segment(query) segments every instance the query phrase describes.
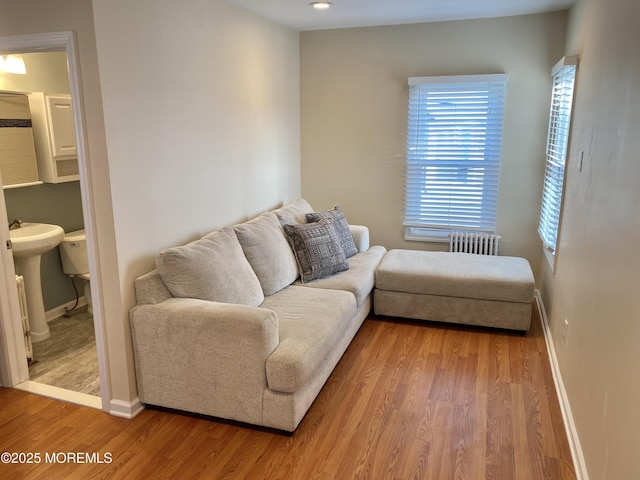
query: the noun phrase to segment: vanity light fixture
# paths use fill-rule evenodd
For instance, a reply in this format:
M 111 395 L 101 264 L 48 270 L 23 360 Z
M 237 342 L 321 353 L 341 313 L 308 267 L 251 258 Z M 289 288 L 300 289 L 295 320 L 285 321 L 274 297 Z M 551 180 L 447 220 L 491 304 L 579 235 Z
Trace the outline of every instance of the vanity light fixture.
M 26 74 L 26 69 L 24 61 L 21 55 L 17 54 L 9 54 L 6 58 L 0 57 L 4 59 L 0 63 L 0 68 L 8 73 L 21 74 Z
M 321 1 L 315 1 L 308 4 L 311 6 L 315 9 L 321 10 L 325 10 L 333 6 L 333 2 Z

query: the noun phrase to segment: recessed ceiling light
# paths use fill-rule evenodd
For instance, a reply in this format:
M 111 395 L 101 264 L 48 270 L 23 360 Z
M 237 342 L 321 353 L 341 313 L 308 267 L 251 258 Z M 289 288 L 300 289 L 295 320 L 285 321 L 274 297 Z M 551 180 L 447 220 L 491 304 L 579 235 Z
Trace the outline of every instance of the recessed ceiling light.
M 332 2 L 320 1 L 316 1 L 318 2 L 313 2 L 309 3 L 309 5 L 316 9 L 322 10 L 330 8 L 333 4 Z

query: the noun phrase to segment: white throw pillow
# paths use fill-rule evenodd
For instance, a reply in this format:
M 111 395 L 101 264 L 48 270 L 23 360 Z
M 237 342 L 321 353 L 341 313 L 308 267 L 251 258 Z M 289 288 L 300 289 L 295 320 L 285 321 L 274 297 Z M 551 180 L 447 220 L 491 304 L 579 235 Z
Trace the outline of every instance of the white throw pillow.
M 174 297 L 191 298 L 228 303 L 241 304 L 258 307 L 264 300 L 263 292 L 257 277 L 246 258 L 231 226 L 208 234 L 200 239 L 185 245 L 164 250 L 156 257 L 156 268 L 159 275 Z
M 282 207 L 275 210 L 274 211 L 281 225 L 290 224 L 306 224 L 305 215 L 314 211 L 308 202 L 303 197 L 290 202 Z
M 295 257 L 276 215 L 271 212 L 267 212 L 247 222 L 234 226 L 234 230 L 246 257 L 261 284 L 264 295 L 269 296 L 287 287 L 297 279 L 298 271 Z

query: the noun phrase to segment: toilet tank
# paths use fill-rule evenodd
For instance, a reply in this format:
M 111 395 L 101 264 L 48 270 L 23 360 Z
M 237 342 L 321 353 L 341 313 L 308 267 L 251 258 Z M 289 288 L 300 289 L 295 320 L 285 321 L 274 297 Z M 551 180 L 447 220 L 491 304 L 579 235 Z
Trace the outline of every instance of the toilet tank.
M 71 275 L 87 274 L 89 271 L 86 244 L 86 240 L 85 229 L 67 233 L 59 246 L 60 254 L 64 273 Z

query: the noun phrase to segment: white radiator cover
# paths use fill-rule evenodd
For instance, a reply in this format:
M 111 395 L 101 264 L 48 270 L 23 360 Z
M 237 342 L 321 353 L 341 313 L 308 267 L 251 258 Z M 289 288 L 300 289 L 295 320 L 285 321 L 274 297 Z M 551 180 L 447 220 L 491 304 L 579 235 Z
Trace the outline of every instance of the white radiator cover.
M 24 280 L 22 276 L 16 275 L 16 279 L 19 302 L 24 335 L 25 348 L 28 360 L 33 360 L 33 352 L 28 313 Z
M 498 246 L 501 236 L 496 234 L 492 234 L 472 232 L 452 232 L 449 234 L 450 242 L 449 252 L 457 252 L 487 255 L 498 255 Z

